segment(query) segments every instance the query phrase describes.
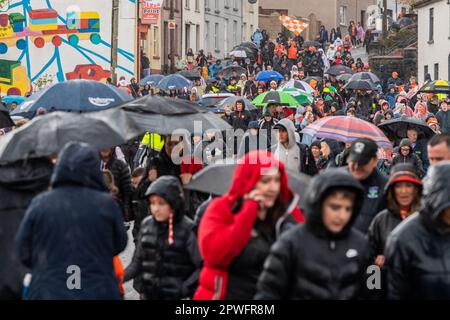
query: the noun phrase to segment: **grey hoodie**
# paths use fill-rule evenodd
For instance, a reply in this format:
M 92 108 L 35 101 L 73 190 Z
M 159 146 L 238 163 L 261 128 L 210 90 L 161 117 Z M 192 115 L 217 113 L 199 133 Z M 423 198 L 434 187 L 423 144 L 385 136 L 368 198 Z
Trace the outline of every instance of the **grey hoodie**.
M 300 164 L 300 150 L 296 140 L 296 136 L 295 127 L 292 121 L 288 118 L 284 118 L 277 123 L 287 129 L 289 140 L 289 142 L 287 150 L 280 142 L 277 143 L 273 152 L 274 156 L 279 160 L 285 164 L 286 168 L 295 172 L 299 172 Z

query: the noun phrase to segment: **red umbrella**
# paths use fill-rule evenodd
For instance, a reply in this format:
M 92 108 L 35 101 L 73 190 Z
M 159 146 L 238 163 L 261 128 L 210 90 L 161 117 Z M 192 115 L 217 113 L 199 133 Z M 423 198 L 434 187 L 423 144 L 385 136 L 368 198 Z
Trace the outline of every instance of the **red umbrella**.
M 326 117 L 316 121 L 302 130 L 302 133 L 318 138 L 330 139 L 340 141 L 346 143 L 350 143 L 359 138 L 369 138 L 375 141 L 381 148 L 392 148 L 392 144 L 385 135 L 378 127 L 371 123 L 355 117 L 341 116 L 335 116 L 333 117 Z

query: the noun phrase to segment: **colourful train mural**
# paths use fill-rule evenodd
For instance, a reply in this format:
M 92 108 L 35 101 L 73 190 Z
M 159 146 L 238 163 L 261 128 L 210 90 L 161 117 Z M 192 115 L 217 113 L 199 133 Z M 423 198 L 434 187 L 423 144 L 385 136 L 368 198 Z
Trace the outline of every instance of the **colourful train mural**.
M 38 90 L 38 86 L 42 83 L 41 78 L 50 78 L 57 82 L 74 79 L 90 79 L 104 82 L 110 76 L 111 52 L 111 22 L 112 0 L 10 0 L 0 8 L 0 95 L 24 95 L 28 92 Z M 123 0 L 120 5 L 119 34 L 119 54 L 118 76 L 134 77 L 135 39 L 129 35 L 135 33 L 135 0 Z
M 58 24 L 58 13 L 52 9 L 37 9 L 28 11 L 29 18 L 28 27 L 25 24 L 25 17 L 20 13 L 4 14 L 0 14 L 0 54 L 6 54 L 9 47 L 15 46 L 18 50 L 24 50 L 27 45 L 25 37 L 29 38 L 36 48 L 43 48 L 45 44 L 51 42 L 53 46 L 61 46 L 63 35 L 69 43 L 76 46 L 80 40 L 89 40 L 94 44 L 99 44 L 101 40 L 100 31 L 100 20 L 98 12 L 67 12 L 66 25 Z

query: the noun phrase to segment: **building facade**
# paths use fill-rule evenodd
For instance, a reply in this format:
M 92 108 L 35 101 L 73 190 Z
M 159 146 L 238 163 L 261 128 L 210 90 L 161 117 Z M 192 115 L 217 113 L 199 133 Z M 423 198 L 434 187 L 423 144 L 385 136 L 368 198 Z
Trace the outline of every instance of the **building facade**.
M 182 0 L 164 0 L 163 5 L 161 27 L 161 65 L 162 71 L 166 73 L 169 72 L 170 64 L 170 54 L 171 52 L 170 35 L 169 23 L 171 10 L 171 2 L 173 2 L 174 14 L 175 25 L 174 36 L 174 55 L 182 55 L 182 43 L 183 21 L 182 14 L 183 16 L 183 7 Z
M 227 56 L 234 46 L 242 42 L 242 35 L 243 31 L 242 27 L 243 19 L 243 7 L 242 0 L 205 0 L 205 40 L 204 47 L 206 52 L 210 52 L 215 56 L 223 58 Z
M 242 10 L 243 14 L 242 23 L 242 39 L 245 43 L 245 41 L 250 41 L 252 35 L 259 27 L 259 21 L 258 2 L 252 4 L 247 0 L 242 0 Z
M 201 49 L 203 49 L 204 41 L 204 33 L 205 11 L 205 0 L 182 0 L 183 4 L 183 11 L 182 18 L 183 16 L 182 49 L 182 53 L 185 58 L 188 49 L 191 48 L 195 54 Z
M 367 7 L 376 4 L 376 0 L 320 0 L 320 6 L 318 0 L 302 0 L 299 6 L 300 2 L 296 0 L 259 0 L 260 13 L 260 29 L 265 29 L 272 34 L 280 32 L 282 28 L 280 23 L 278 29 L 273 31 L 273 17 L 270 18 L 271 15 L 276 16 L 276 12 L 282 12 L 290 16 L 297 17 L 309 20 L 310 24 L 308 28 L 304 32 L 303 37 L 307 39 L 315 38 L 321 23 L 324 25 L 328 31 L 332 28 L 340 27 L 343 34 L 347 34 L 347 29 L 351 21 L 365 23 Z M 265 25 L 267 22 L 268 26 Z
M 37 0 L 31 1 L 11 0 L 0 2 L 0 18 L 1 22 L 0 45 L 0 68 L 2 75 L 0 79 L 0 89 L 2 95 L 24 95 L 32 89 L 36 91 L 50 84 L 72 79 L 88 79 L 104 81 L 111 76 L 112 0 Z M 127 80 L 135 76 L 135 57 L 138 44 L 136 18 L 136 4 L 130 1 L 121 1 L 119 9 L 118 54 L 118 76 L 125 76 Z
M 441 79 L 450 80 L 450 3 L 446 0 L 423 0 L 416 2 L 415 7 L 418 12 L 418 69 L 419 81 L 423 82 L 426 74 L 430 74 L 433 80 Z

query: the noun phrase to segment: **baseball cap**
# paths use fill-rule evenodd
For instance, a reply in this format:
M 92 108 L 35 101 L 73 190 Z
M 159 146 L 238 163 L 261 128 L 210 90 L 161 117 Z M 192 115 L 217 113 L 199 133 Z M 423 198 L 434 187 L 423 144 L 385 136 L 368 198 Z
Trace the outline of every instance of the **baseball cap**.
M 367 138 L 361 138 L 354 141 L 351 146 L 348 161 L 354 161 L 361 165 L 365 165 L 373 158 L 377 156 L 378 147 L 376 143 L 372 140 Z

